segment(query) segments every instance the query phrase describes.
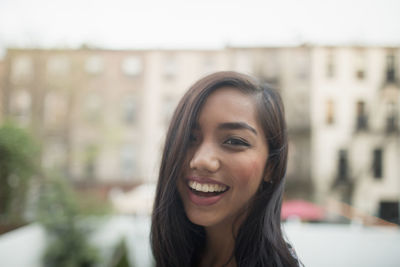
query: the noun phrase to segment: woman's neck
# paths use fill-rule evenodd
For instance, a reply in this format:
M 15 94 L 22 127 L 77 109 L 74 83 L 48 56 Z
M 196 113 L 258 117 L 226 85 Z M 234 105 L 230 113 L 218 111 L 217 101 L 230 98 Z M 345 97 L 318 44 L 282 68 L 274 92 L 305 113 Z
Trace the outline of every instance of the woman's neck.
M 205 227 L 206 237 L 206 242 L 204 250 L 200 258 L 200 263 L 197 267 L 237 267 L 236 261 L 234 256 L 235 240 L 239 230 L 240 225 L 242 224 L 244 220 L 247 215 L 247 209 L 248 208 L 244 207 L 240 215 L 236 217 L 232 217 L 217 224 L 209 227 Z
M 201 258 L 200 267 L 219 267 L 223 266 L 226 267 L 237 266 L 233 255 L 235 243 L 233 230 L 231 225 L 229 228 L 225 225 L 206 227 L 206 245 L 203 254 Z

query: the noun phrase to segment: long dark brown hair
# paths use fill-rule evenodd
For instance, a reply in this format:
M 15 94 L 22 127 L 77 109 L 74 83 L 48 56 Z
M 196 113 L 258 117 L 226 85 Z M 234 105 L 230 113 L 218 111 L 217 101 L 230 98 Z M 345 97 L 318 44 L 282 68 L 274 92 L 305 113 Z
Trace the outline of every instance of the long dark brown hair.
M 177 188 L 177 181 L 183 170 L 191 131 L 196 122 L 201 108 L 209 95 L 216 90 L 223 87 L 235 88 L 249 95 L 254 97 L 259 121 L 265 134 L 269 150 L 269 156 L 266 164 L 266 173 L 269 177 L 269 182 L 261 182 L 260 186 L 252 201 L 248 215 L 241 225 L 235 238 L 234 259 L 239 267 L 267 266 L 274 267 L 290 267 L 298 266 L 282 234 L 280 216 L 288 149 L 287 144 L 287 134 L 282 101 L 278 93 L 269 87 L 260 83 L 252 77 L 235 72 L 217 72 L 201 79 L 194 84 L 183 97 L 176 108 L 167 133 L 160 169 L 152 218 L 151 235 L 151 244 L 157 267 L 184 267 L 194 266 L 199 259 L 199 254 L 204 247 L 206 237 L 204 228 L 194 224 L 187 219 Z

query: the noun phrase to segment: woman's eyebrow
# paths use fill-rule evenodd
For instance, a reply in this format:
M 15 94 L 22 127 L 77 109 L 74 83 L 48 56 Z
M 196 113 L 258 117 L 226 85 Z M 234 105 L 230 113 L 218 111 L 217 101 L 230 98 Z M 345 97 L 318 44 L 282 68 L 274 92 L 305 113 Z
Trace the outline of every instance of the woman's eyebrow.
M 226 129 L 233 130 L 240 129 L 244 129 L 248 130 L 252 132 L 256 135 L 257 135 L 257 131 L 252 127 L 246 123 L 244 122 L 225 122 L 227 123 L 222 123 L 218 125 L 218 129 Z

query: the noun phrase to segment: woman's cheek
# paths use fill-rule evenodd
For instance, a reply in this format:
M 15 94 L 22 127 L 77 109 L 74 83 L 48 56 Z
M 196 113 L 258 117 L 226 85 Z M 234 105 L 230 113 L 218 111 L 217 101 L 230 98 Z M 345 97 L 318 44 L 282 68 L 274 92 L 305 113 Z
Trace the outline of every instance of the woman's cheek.
M 241 161 L 240 164 L 236 164 L 237 167 L 236 167 L 234 172 L 236 177 L 241 185 L 248 185 L 246 184 L 257 182 L 257 184 L 261 181 L 265 164 L 259 160 L 257 159 L 248 159 L 243 161 Z

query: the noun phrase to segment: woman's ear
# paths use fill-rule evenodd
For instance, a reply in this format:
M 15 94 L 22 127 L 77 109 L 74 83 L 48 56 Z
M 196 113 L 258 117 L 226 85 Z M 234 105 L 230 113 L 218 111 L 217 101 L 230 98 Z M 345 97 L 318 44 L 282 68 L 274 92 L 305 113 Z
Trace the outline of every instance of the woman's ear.
M 271 176 L 268 176 L 264 177 L 263 181 L 268 184 L 273 184 L 273 180 L 269 177 Z
M 271 177 L 272 171 L 271 171 L 272 169 L 269 163 L 268 162 L 265 168 L 263 177 L 263 181 L 268 183 L 272 183 Z

